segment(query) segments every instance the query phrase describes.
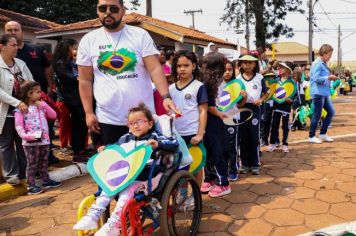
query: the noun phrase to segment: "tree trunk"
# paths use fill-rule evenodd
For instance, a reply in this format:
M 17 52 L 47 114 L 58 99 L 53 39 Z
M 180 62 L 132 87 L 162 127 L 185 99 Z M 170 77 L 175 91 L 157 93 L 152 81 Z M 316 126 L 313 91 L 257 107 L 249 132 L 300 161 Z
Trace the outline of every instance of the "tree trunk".
M 256 22 L 255 26 L 256 36 L 256 48 L 260 47 L 265 48 L 266 46 L 266 30 L 264 18 L 264 6 L 265 0 L 253 0 L 253 6 L 254 4 L 253 11 Z
M 152 0 L 146 0 L 146 16 L 152 17 Z

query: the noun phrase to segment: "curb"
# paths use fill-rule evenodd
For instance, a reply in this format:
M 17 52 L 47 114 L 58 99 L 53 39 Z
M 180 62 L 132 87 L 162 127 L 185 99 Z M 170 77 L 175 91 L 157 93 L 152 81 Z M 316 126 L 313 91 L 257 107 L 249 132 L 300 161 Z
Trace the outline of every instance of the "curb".
M 49 175 L 52 180 L 60 182 L 80 176 L 86 175 L 88 172 L 86 166 L 86 164 L 80 163 L 76 164 L 74 164 L 49 172 Z M 25 194 L 27 191 L 27 185 L 24 181 L 21 184 L 14 186 L 7 183 L 3 184 L 0 185 L 0 202 L 2 202 L 21 195 Z

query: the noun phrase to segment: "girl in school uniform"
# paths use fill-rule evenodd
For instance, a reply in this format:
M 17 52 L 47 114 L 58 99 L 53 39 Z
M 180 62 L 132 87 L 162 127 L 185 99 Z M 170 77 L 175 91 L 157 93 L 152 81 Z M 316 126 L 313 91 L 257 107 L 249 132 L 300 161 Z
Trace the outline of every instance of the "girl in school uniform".
M 250 170 L 255 175 L 259 175 L 260 157 L 260 149 L 259 145 L 260 133 L 260 120 L 261 116 L 260 111 L 260 107 L 268 95 L 267 90 L 263 76 L 257 72 L 259 71 L 258 59 L 250 55 L 245 55 L 239 59 L 240 70 L 241 74 L 236 78 L 243 82 L 245 86 L 247 94 L 247 98 L 245 106 L 244 106 L 252 111 L 252 118 L 246 122 L 239 126 L 240 142 L 240 156 L 241 162 L 240 173 L 247 174 Z M 240 115 L 241 120 L 243 121 L 247 119 L 249 115 L 245 112 Z

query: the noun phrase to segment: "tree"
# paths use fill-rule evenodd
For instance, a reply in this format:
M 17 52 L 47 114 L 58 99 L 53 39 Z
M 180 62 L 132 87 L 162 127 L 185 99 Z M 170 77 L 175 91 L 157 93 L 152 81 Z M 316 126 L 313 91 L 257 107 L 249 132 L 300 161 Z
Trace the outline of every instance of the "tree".
M 294 36 L 293 29 L 283 22 L 288 12 L 293 12 L 297 11 L 303 13 L 305 12 L 300 7 L 302 0 L 228 0 L 225 9 L 225 14 L 221 17 L 221 21 L 226 23 L 231 26 L 236 30 L 238 30 L 242 24 L 256 23 L 255 24 L 256 47 L 261 47 L 265 48 L 268 44 L 267 40 L 276 40 L 283 35 L 290 37 Z M 246 12 L 246 4 L 248 8 Z
M 30 0 L 32 1 L 24 0 L 0 0 L 0 8 L 6 9 L 44 19 L 62 24 L 74 23 L 75 22 L 93 19 L 97 18 L 96 8 L 97 4 L 97 0 L 75 0 L 77 1 L 69 0 Z M 139 0 L 130 0 L 130 2 L 133 7 L 134 8 L 139 5 Z

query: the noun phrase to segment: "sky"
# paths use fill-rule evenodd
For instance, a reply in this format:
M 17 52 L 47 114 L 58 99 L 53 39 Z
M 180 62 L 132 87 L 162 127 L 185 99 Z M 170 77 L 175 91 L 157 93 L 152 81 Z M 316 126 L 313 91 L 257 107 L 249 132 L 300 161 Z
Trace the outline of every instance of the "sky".
M 237 35 L 232 28 L 225 24 L 221 24 L 219 19 L 224 13 L 224 9 L 226 4 L 226 0 L 181 0 L 177 1 L 169 0 L 152 0 L 153 8 L 153 17 L 170 22 L 190 27 L 192 24 L 192 16 L 184 14 L 184 10 L 198 10 L 202 9 L 203 13 L 195 13 L 195 28 L 204 32 L 222 39 L 227 39 L 231 42 L 238 43 L 242 46 L 247 46 L 244 37 L 245 33 Z M 337 28 L 340 24 L 342 34 L 341 39 L 341 45 L 342 59 L 346 61 L 355 60 L 356 50 L 356 29 L 355 25 L 356 17 L 356 0 L 319 0 L 314 4 L 314 9 L 317 27 L 315 30 L 313 40 L 313 48 L 318 49 L 322 44 L 327 43 L 332 45 L 334 49 L 332 60 L 336 60 L 337 56 Z M 308 13 L 307 0 L 303 0 L 302 7 L 305 10 L 305 14 L 297 13 L 289 13 L 286 18 L 285 22 L 294 29 L 295 34 L 293 38 L 289 38 L 281 37 L 278 42 L 293 41 L 308 45 L 308 20 L 307 22 Z M 146 14 L 145 0 L 141 0 L 141 5 L 136 12 L 142 14 Z M 254 44 L 250 43 L 251 48 L 254 48 Z M 246 27 L 242 26 L 243 31 Z M 249 28 L 253 29 L 254 25 Z M 254 35 L 253 31 L 250 35 Z

